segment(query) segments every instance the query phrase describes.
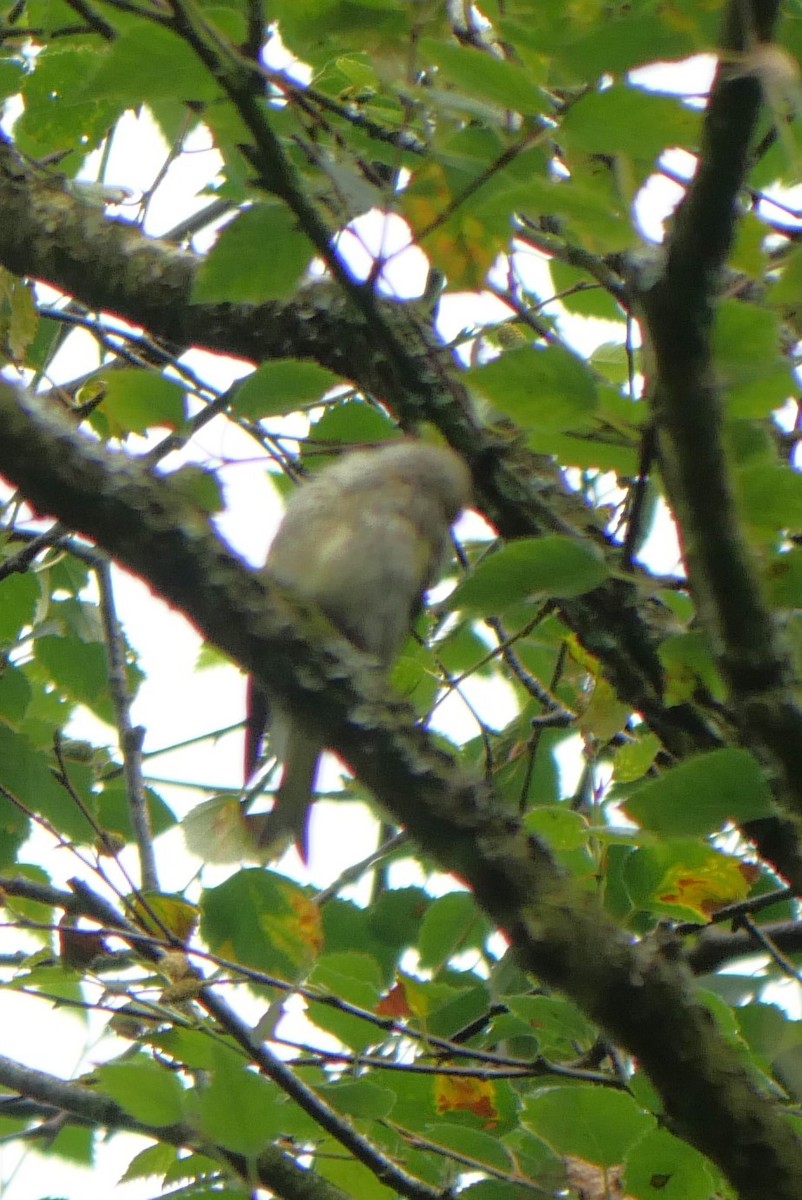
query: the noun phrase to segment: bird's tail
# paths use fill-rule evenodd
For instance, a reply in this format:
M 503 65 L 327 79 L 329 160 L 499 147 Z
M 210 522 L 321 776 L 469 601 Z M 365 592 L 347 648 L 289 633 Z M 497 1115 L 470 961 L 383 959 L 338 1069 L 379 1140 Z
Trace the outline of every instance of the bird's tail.
M 321 748 L 318 742 L 292 722 L 290 728 L 286 746 L 283 778 L 275 797 L 273 809 L 267 814 L 257 840 L 261 848 L 276 846 L 282 841 L 294 841 L 303 862 L 308 864 L 309 854 L 309 819 Z

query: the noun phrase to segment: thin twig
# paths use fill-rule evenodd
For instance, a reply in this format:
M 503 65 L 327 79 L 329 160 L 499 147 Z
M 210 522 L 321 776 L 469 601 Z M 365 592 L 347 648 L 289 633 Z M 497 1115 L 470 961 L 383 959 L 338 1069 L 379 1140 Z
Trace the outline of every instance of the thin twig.
M 102 562 L 96 569 L 100 596 L 100 608 L 103 624 L 108 664 L 109 688 L 115 712 L 130 814 L 139 856 L 142 886 L 145 891 L 158 891 L 159 887 L 150 817 L 142 771 L 141 753 L 145 730 L 131 722 L 131 706 L 126 675 L 126 664 L 124 638 L 116 612 L 110 566 Z

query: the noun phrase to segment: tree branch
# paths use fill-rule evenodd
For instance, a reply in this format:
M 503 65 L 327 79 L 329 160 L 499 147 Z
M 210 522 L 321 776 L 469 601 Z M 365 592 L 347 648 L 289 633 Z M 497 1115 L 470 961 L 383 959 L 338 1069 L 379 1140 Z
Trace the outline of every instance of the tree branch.
M 332 284 L 318 283 L 302 288 L 289 304 L 237 305 L 190 304 L 192 283 L 201 259 L 166 243 L 144 237 L 135 227 L 107 218 L 102 210 L 74 197 L 62 179 L 33 169 L 0 137 L 0 263 L 15 273 L 37 277 L 78 297 L 91 308 L 109 311 L 142 326 L 179 349 L 192 344 L 256 361 L 285 356 L 314 359 L 388 403 L 406 429 L 423 419 L 433 421 L 472 467 L 479 500 L 489 519 L 507 540 L 558 531 L 573 537 L 602 537 L 590 511 L 563 487 L 556 464 L 517 445 L 513 432 L 503 441 L 480 424 L 446 351 L 435 345 L 407 306 L 381 305 L 383 317 L 404 338 L 411 370 L 402 378 L 375 349 L 372 329 Z M 728 744 L 719 713 L 707 712 L 701 703 L 664 704 L 662 668 L 656 651 L 660 640 L 641 610 L 639 588 L 617 576 L 591 593 L 560 601 L 560 615 L 588 652 L 598 659 L 617 694 L 645 719 L 675 758 Z M 791 820 L 756 823 L 748 829 L 763 856 L 802 891 L 802 840 Z
M 645 943 L 635 946 L 605 918 L 594 897 L 576 890 L 537 841 L 524 837 L 514 820 L 494 810 L 483 787 L 466 779 L 411 721 L 405 704 L 382 698 L 362 655 L 333 633 L 325 620 L 278 588 L 247 571 L 211 533 L 204 519 L 163 481 L 150 478 L 134 463 L 103 451 L 8 388 L 0 386 L 0 470 L 19 485 L 34 503 L 84 532 L 180 607 L 207 637 L 318 726 L 323 739 L 352 762 L 358 775 L 445 869 L 461 876 L 516 948 L 522 966 L 565 993 L 637 1058 L 659 1091 L 674 1129 L 717 1163 L 744 1200 L 764 1200 L 766 1179 L 771 1179 L 774 1200 L 799 1200 L 802 1148 L 778 1106 L 759 1089 L 736 1052 L 719 1033 L 707 1008 L 693 995 L 691 975 L 683 965 Z
M 289 304 L 238 305 L 189 303 L 199 257 L 152 238 L 68 193 L 64 180 L 35 171 L 0 136 L 0 264 L 15 273 L 35 277 L 78 297 L 90 308 L 112 312 L 180 348 L 193 345 L 255 361 L 287 356 L 313 359 L 389 403 L 407 429 L 422 418 L 436 423 L 451 444 L 472 464 L 480 498 L 489 518 L 506 538 L 534 536 L 546 531 L 581 536 L 594 522 L 593 514 L 563 488 L 555 464 L 517 447 L 513 434 L 503 442 L 481 426 L 453 368 L 449 351 L 436 347 L 405 306 L 382 304 L 384 320 L 396 320 L 401 334 L 414 347 L 415 389 L 400 388 L 375 348 L 370 329 L 334 286 L 319 282 L 301 289 Z M 619 695 L 645 716 L 671 752 L 677 755 L 720 744 L 714 724 L 686 704 L 667 709 L 662 702 L 662 671 L 656 655 L 657 640 L 639 614 L 637 589 L 617 580 L 591 594 L 561 603 L 564 618 L 590 652 L 600 659 Z
M 168 1126 L 152 1126 L 138 1120 L 96 1089 L 74 1082 L 67 1082 L 41 1071 L 26 1067 L 0 1054 L 0 1084 L 58 1113 L 65 1113 L 82 1124 L 124 1132 L 134 1133 L 179 1147 L 186 1147 L 215 1158 L 235 1171 L 243 1181 L 252 1182 L 254 1169 L 261 1185 L 287 1200 L 352 1200 L 347 1194 L 315 1172 L 298 1167 L 292 1158 L 270 1145 L 261 1151 L 255 1164 L 246 1158 L 204 1141 L 190 1124 L 179 1123 Z
M 762 101 L 759 79 L 742 75 L 734 79 L 722 61 L 711 94 L 697 172 L 676 217 L 664 273 L 642 298 L 657 367 L 653 396 L 663 471 L 671 504 L 679 523 L 693 592 L 729 688 L 744 741 L 781 773 L 784 786 L 778 794 L 792 814 L 784 829 L 798 839 L 802 809 L 802 707 L 799 702 L 793 654 L 765 600 L 755 557 L 743 532 L 724 436 L 724 399 L 716 377 L 711 344 L 715 293 L 736 228 L 737 198 L 749 165 L 749 148 Z M 732 0 L 726 16 L 723 41 L 726 51 L 747 52 L 755 38 L 769 41 L 779 5 L 773 0 Z

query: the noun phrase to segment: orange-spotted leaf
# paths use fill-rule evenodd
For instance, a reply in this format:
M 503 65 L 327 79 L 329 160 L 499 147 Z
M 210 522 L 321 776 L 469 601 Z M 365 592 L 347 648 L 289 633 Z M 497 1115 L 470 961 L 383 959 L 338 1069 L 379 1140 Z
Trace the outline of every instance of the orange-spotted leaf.
M 476 1078 L 454 1077 L 437 1075 L 435 1086 L 435 1102 L 438 1113 L 442 1114 L 460 1111 L 469 1112 L 480 1118 L 487 1129 L 497 1123 L 499 1115 L 495 1100 L 495 1085 L 490 1081 Z
M 320 950 L 323 940 L 320 913 L 310 894 L 294 882 L 269 870 L 249 868 L 239 871 L 216 887 L 204 890 L 202 905 L 202 934 L 209 947 L 218 954 L 278 975 L 293 977 L 301 970 L 306 970 Z
M 624 867 L 624 880 L 634 908 L 675 919 L 706 920 L 718 907 L 744 899 L 752 886 L 748 869 L 745 873 L 738 859 L 715 850 L 700 841 L 689 839 L 666 839 L 657 844 L 640 847 L 629 856 Z
M 313 900 L 289 881 L 279 879 L 278 889 L 286 903 L 281 913 L 268 913 L 263 916 L 263 927 L 270 932 L 276 946 L 288 941 L 292 943 L 301 942 L 313 957 L 321 951 L 323 944 L 323 937 L 320 919 L 320 910 Z
M 748 894 L 750 886 L 741 869 L 741 864 L 736 860 L 720 854 L 712 855 L 706 862 L 688 871 L 678 864 L 668 872 L 658 892 L 658 899 L 665 904 L 674 904 L 693 909 L 706 919 L 720 907 L 742 900 Z

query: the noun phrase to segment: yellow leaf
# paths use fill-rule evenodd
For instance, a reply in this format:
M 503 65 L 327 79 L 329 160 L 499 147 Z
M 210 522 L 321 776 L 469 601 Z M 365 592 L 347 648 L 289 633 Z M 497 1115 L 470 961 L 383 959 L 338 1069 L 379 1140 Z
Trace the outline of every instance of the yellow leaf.
M 144 931 L 156 937 L 162 937 L 169 933 L 183 942 L 190 936 L 196 926 L 199 914 L 197 907 L 176 894 L 145 892 L 129 898 L 130 913 Z
M 492 1128 L 498 1122 L 498 1110 L 495 1100 L 495 1086 L 491 1081 L 475 1078 L 442 1076 L 438 1074 L 435 1085 L 435 1100 L 437 1111 L 441 1114 L 458 1111 L 470 1112 L 481 1118 L 486 1128 Z
M 678 905 L 696 910 L 705 921 L 720 907 L 740 901 L 747 896 L 751 885 L 738 860 L 713 851 L 706 860 L 689 868 L 677 863 L 666 873 L 657 891 L 657 898 L 664 903 Z

